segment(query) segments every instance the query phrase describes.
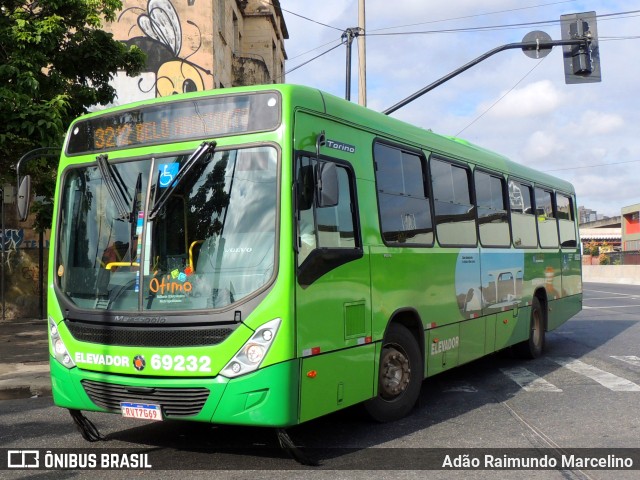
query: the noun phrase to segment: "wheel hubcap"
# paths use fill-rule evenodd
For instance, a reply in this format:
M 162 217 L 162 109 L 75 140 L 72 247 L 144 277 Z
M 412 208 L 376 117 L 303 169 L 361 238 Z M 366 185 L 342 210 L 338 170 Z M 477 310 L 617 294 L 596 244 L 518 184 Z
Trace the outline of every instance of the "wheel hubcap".
M 380 386 L 381 388 L 380 395 L 384 398 L 388 400 L 394 399 L 403 393 L 407 388 L 410 382 L 411 372 L 408 356 L 399 347 L 395 346 L 386 346 L 383 350 L 382 363 L 381 361 Z

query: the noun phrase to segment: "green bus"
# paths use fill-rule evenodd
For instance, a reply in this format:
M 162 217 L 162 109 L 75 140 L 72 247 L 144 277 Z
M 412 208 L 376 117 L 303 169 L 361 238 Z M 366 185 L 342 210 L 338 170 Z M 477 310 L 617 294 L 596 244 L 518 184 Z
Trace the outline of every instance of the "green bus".
M 268 85 L 199 92 L 145 101 L 85 115 L 71 125 L 62 150 L 57 181 L 48 270 L 48 317 L 54 404 L 72 411 L 108 412 L 150 420 L 179 419 L 204 422 L 286 428 L 361 402 L 377 421 L 392 421 L 408 414 L 417 401 L 423 379 L 508 347 L 530 359 L 541 355 L 547 331 L 553 330 L 582 309 L 582 286 L 574 188 L 569 183 L 521 165 L 463 140 L 441 136 L 308 87 L 289 85 Z

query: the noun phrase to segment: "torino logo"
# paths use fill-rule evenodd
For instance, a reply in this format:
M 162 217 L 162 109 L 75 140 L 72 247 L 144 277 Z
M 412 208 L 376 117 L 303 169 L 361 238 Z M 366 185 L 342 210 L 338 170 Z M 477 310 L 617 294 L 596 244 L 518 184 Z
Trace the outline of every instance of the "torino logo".
M 356 147 L 352 145 L 327 139 L 326 144 L 328 148 L 334 149 L 349 153 L 355 153 L 356 149 Z

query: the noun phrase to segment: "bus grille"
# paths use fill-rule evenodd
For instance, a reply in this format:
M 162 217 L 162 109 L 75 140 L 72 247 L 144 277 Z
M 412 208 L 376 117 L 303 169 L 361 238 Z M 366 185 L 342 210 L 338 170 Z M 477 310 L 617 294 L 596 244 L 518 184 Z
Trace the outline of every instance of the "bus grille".
M 115 346 L 154 346 L 158 347 L 185 346 L 206 346 L 218 344 L 224 340 L 233 332 L 233 328 L 223 327 L 164 327 L 156 326 L 152 328 L 142 328 L 100 325 L 64 320 L 73 338 L 80 341 Z
M 136 402 L 160 405 L 165 416 L 180 417 L 197 415 L 203 407 L 210 393 L 208 389 L 200 387 L 186 388 L 146 387 L 137 387 L 99 382 L 88 380 L 82 380 L 81 382 L 89 398 L 98 406 L 114 412 L 120 412 L 120 402 Z

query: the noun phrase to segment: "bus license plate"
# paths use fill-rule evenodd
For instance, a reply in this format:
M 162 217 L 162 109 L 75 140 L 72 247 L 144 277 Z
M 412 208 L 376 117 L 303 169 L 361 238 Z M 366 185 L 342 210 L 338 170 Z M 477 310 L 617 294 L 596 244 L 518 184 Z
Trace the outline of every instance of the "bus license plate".
M 163 421 L 160 405 L 122 402 L 120 402 L 122 417 L 141 419 L 159 421 Z

